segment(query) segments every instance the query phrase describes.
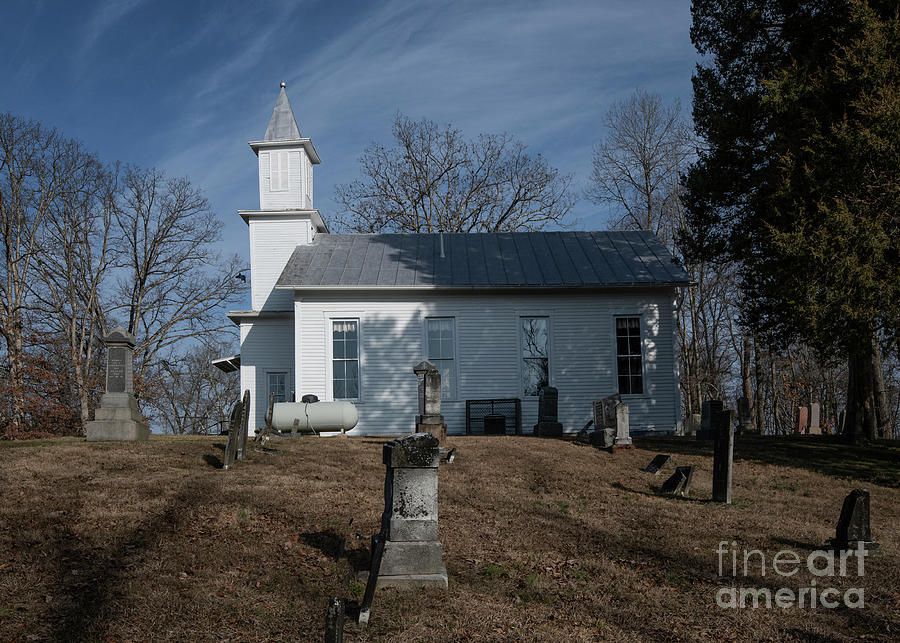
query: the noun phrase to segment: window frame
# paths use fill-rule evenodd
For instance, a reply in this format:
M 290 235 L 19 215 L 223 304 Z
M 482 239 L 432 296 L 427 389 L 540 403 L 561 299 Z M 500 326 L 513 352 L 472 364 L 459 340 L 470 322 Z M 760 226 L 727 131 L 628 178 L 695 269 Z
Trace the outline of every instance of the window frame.
M 547 386 L 552 386 L 553 379 L 552 374 L 552 357 L 553 353 L 552 332 L 552 318 L 549 312 L 542 312 L 538 311 L 533 313 L 518 313 L 516 319 L 517 324 L 519 377 L 518 389 L 524 399 L 535 400 L 539 397 L 540 385 L 538 388 L 538 392 L 533 395 L 526 393 L 524 384 L 525 364 L 525 359 L 541 359 L 539 358 L 526 358 L 525 354 L 524 329 L 523 321 L 527 319 L 546 319 L 547 325 L 546 337 L 547 367 Z
M 362 325 L 360 316 L 350 315 L 338 315 L 336 316 L 328 316 L 325 330 L 327 350 L 327 386 L 328 398 L 333 401 L 347 401 L 355 403 L 361 403 L 363 399 L 362 372 L 363 363 L 362 354 Z M 334 339 L 334 324 L 341 322 L 356 322 L 357 343 L 355 360 L 357 364 L 357 397 L 336 397 L 334 389 L 334 367 L 336 359 L 343 361 L 353 361 L 353 358 L 335 358 L 333 345 Z
M 265 392 L 264 407 L 267 409 L 269 397 L 272 392 L 271 379 L 272 375 L 280 375 L 284 376 L 284 399 L 280 400 L 276 399 L 275 402 L 289 402 L 290 400 L 288 394 L 288 383 L 290 379 L 290 370 L 281 368 L 282 369 L 274 368 L 265 370 L 266 381 L 265 384 Z
M 270 192 L 285 192 L 289 191 L 289 186 L 290 150 L 273 150 L 269 152 L 269 188 Z M 278 159 L 278 179 L 276 188 L 276 181 L 275 160 Z
M 456 320 L 456 316 L 452 315 L 444 315 L 436 314 L 423 317 L 423 352 L 425 359 L 438 366 L 436 362 L 443 362 L 447 361 L 451 362 L 450 367 L 450 381 L 447 394 L 445 396 L 443 377 L 442 378 L 442 400 L 447 401 L 457 401 L 459 397 L 458 374 L 458 349 L 459 343 Z M 450 320 L 453 346 L 452 357 L 446 358 L 432 358 L 431 356 L 428 332 L 429 322 L 433 320 Z
M 614 388 L 619 395 L 629 398 L 643 397 L 647 395 L 647 382 L 644 356 L 645 352 L 645 330 L 644 317 L 642 313 L 623 313 L 614 314 L 612 320 L 612 349 L 615 371 Z M 639 356 L 630 352 L 625 355 L 620 355 L 618 349 L 618 323 L 619 319 L 636 319 L 638 324 L 638 339 L 640 352 Z M 620 358 L 632 360 L 635 356 L 640 358 L 640 371 L 641 391 L 637 393 L 621 391 L 619 363 Z M 631 380 L 634 376 L 630 371 L 624 376 L 629 378 L 629 390 L 631 390 Z

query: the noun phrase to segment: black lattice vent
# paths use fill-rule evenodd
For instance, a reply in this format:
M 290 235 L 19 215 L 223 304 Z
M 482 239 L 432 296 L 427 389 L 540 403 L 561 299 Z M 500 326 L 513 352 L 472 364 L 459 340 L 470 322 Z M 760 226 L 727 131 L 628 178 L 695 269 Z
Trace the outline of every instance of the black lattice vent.
M 512 399 L 466 400 L 466 435 L 484 435 L 484 417 L 491 415 L 502 415 L 505 420 L 506 435 L 522 435 L 521 412 L 521 399 L 516 398 Z

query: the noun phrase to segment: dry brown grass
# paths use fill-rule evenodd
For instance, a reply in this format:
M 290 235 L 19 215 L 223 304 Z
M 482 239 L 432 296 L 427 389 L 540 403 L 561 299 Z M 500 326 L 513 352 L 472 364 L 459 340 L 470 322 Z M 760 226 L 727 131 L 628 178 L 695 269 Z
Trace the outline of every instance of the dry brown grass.
M 456 461 L 440 470 L 440 533 L 451 583 L 449 592 L 378 590 L 369 630 L 346 629 L 349 641 L 448 641 L 463 640 L 584 641 L 707 640 L 800 641 L 889 640 L 900 632 L 898 447 L 853 451 L 813 442 L 749 440 L 739 447 L 732 507 L 710 503 L 712 464 L 708 447 L 682 440 L 644 440 L 634 452 L 615 455 L 567 442 L 520 437 L 450 438 L 461 451 Z M 74 439 L 0 445 L 0 481 L 6 499 L 0 508 L 0 640 L 321 640 L 329 597 L 359 597 L 362 587 L 350 579 L 352 569 L 366 560 L 369 537 L 379 526 L 383 477 L 380 440 L 303 438 L 279 443 L 280 455 L 255 454 L 229 471 L 219 469 L 225 438 L 154 437 L 147 443 L 87 443 Z M 737 540 L 739 549 L 760 549 L 770 555 L 786 547 L 804 556 L 831 537 L 844 495 L 858 485 L 872 491 L 873 532 L 886 554 L 867 561 L 865 578 L 819 579 L 819 586 L 865 587 L 865 609 L 720 609 L 715 602 L 716 589 L 736 583 L 717 575 L 719 540 Z M 697 466 L 690 499 L 660 497 L 653 491 L 672 470 L 672 462 L 656 477 L 639 471 L 657 451 L 674 453 L 673 463 Z M 770 569 L 766 578 L 750 577 L 743 584 L 754 587 L 806 587 L 812 578 L 805 570 L 791 578 L 773 577 Z

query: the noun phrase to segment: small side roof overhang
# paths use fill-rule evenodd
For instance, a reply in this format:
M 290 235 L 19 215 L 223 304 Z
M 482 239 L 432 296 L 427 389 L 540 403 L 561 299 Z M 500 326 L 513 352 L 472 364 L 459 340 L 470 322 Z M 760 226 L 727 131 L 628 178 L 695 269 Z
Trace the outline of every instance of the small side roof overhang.
M 211 360 L 213 366 L 226 373 L 236 372 L 240 370 L 240 354 L 239 354 Z

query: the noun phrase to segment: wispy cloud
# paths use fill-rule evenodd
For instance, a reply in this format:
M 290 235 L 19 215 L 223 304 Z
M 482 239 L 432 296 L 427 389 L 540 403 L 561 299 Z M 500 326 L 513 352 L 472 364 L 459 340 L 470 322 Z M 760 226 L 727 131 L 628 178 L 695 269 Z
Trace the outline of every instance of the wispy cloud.
M 117 0 L 113 2 L 102 1 L 96 4 L 94 10 L 86 22 L 80 48 L 76 55 L 81 62 L 98 43 L 106 33 L 122 19 L 140 6 L 146 0 Z

